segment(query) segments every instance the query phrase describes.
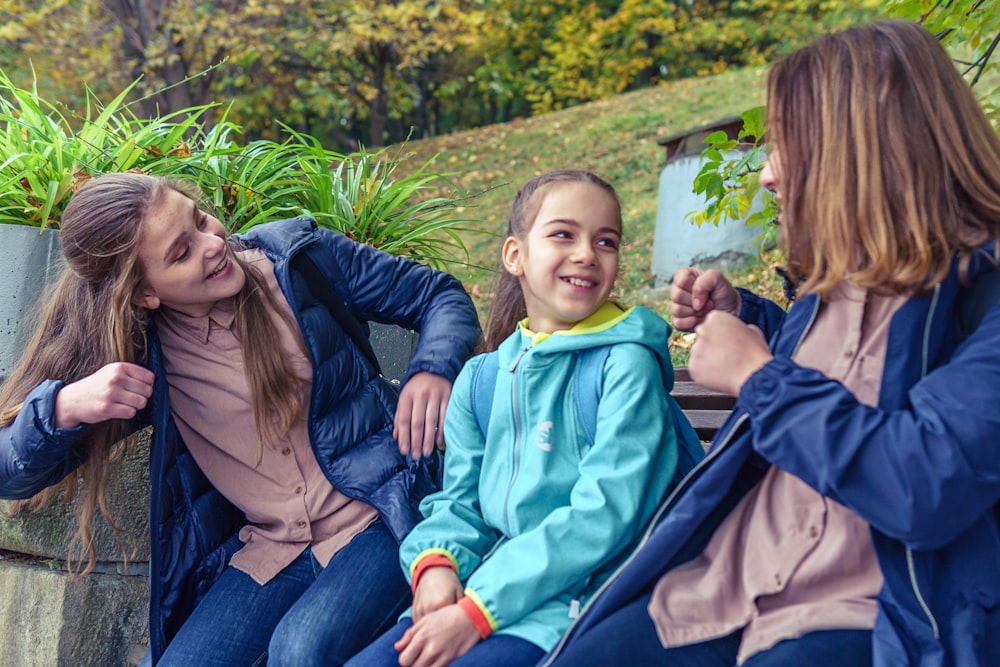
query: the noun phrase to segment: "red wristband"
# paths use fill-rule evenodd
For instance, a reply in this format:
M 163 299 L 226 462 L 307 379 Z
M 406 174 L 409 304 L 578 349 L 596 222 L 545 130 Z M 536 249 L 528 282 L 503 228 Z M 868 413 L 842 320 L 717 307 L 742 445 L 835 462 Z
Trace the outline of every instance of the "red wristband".
M 483 612 L 475 602 L 468 595 L 459 600 L 458 605 L 463 610 L 483 639 L 489 637 L 493 630 L 488 620 Z
M 458 574 L 452 560 L 442 554 L 430 554 L 419 561 L 413 571 L 411 581 L 411 592 L 415 594 L 420 578 L 426 570 L 432 567 L 446 567 Z

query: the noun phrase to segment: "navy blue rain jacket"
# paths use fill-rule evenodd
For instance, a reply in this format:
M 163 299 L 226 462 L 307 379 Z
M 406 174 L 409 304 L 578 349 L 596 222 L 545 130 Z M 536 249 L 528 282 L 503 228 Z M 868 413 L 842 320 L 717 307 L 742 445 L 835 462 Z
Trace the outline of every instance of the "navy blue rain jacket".
M 300 218 L 263 224 L 238 237 L 246 247 L 260 247 L 274 263 L 275 274 L 299 325 L 313 365 L 313 380 L 308 422 L 313 451 L 330 482 L 345 495 L 373 505 L 397 540 L 401 540 L 419 519 L 418 502 L 436 487 L 434 464 L 408 462 L 399 453 L 391 432 L 396 396 L 309 290 L 329 286 L 306 286 L 295 268 L 294 257 L 306 250 L 348 308 L 359 320 L 396 324 L 421 333 L 403 384 L 413 373 L 428 371 L 453 381 L 480 337 L 480 327 L 473 304 L 459 282 L 450 276 L 406 259 L 393 257 L 316 226 L 312 219 Z M 151 493 L 150 522 L 150 644 L 155 662 L 168 643 L 241 545 L 236 533 L 246 522 L 245 517 L 213 488 L 192 459 L 171 418 L 161 352 L 154 328 L 150 332 L 148 365 L 156 375 L 151 406 L 138 426 L 153 424 L 150 463 Z M 31 392 L 15 422 L 0 431 L 0 498 L 26 498 L 64 478 L 86 459 L 86 426 L 68 430 L 54 428 L 53 405 L 62 381 L 48 380 Z
M 994 508 L 1000 497 L 1000 304 L 991 308 L 973 333 L 956 346 L 954 307 L 960 288 L 956 270 L 928 295 L 908 300 L 892 318 L 878 407 L 861 405 L 840 383 L 792 362 L 791 356 L 812 325 L 820 303 L 814 295 L 799 299 L 786 315 L 779 307 L 745 292 L 742 319 L 762 327 L 776 357 L 748 379 L 740 391 L 736 407 L 719 432 L 706 459 L 687 476 L 660 509 L 640 546 L 586 609 L 544 664 L 548 664 L 567 644 L 652 587 L 665 572 L 699 555 L 720 523 L 772 464 L 795 475 L 821 494 L 838 501 L 868 522 L 885 582 L 877 600 L 879 611 L 873 636 L 874 665 L 885 667 L 993 667 L 986 657 L 1000 655 L 1000 545 Z M 991 269 L 992 244 L 972 259 L 971 276 Z

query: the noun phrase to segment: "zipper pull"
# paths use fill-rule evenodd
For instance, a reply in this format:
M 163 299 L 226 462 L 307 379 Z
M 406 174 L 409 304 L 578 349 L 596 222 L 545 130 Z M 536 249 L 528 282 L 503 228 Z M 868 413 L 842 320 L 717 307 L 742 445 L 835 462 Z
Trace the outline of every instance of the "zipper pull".
M 580 616 L 580 601 L 576 599 L 570 601 L 568 616 L 569 618 L 575 620 Z
M 531 349 L 530 344 L 520 349 L 518 355 L 512 364 L 509 369 L 510 372 L 514 372 L 523 356 Z

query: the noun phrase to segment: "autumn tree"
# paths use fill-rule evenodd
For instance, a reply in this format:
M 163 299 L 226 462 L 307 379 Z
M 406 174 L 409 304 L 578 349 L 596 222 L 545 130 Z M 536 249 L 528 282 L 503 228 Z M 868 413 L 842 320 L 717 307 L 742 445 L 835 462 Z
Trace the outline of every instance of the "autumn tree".
M 415 112 L 429 113 L 425 73 L 436 71 L 438 63 L 473 39 L 479 17 L 475 0 L 371 0 L 310 2 L 303 0 L 222 0 L 207 2 L 183 0 L 0 0 L 0 42 L 11 52 L 20 52 L 41 68 L 44 82 L 64 94 L 86 81 L 99 92 L 119 90 L 141 75 L 139 115 L 154 116 L 219 100 L 234 101 L 230 117 L 241 121 L 252 136 L 274 132 L 274 118 L 350 146 L 359 136 L 374 145 L 406 136 L 402 121 L 393 134 L 387 134 L 387 121 Z

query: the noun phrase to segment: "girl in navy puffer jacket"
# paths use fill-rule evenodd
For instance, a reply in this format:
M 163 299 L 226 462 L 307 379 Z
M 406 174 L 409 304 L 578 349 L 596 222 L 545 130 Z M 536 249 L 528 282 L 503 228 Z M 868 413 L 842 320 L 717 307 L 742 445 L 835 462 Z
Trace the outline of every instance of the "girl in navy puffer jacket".
M 451 276 L 353 242 L 303 219 L 274 222 L 229 239 L 220 221 L 199 208 L 196 196 L 179 183 L 132 173 L 101 176 L 81 186 L 62 215 L 61 240 L 67 265 L 35 337 L 0 396 L 0 497 L 43 500 L 82 478 L 91 503 L 101 500 L 120 439 L 135 429 L 152 423 L 150 539 L 150 636 L 153 661 L 162 664 L 340 664 L 388 625 L 409 602 L 408 588 L 397 567 L 398 543 L 417 521 L 419 499 L 435 488 L 434 450 L 453 380 L 481 334 L 475 311 L 462 286 Z M 392 323 L 422 332 L 398 399 L 323 304 L 319 290 L 332 291 L 356 319 Z M 308 258 L 323 281 L 307 280 L 300 269 Z M 90 513 L 84 512 L 80 534 L 88 547 Z

